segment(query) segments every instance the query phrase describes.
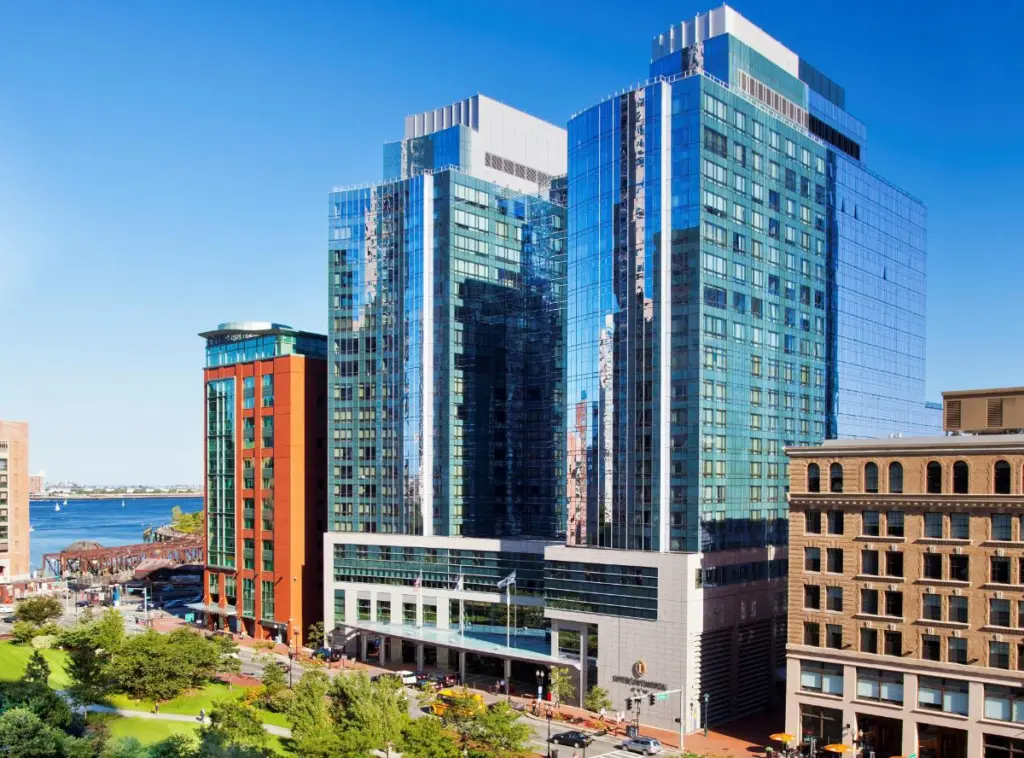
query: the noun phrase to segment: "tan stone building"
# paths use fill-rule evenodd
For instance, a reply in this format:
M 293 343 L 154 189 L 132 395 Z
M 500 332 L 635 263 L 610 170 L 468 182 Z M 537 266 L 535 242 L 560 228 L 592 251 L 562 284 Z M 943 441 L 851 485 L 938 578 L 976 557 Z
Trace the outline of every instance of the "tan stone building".
M 819 447 L 791 449 L 786 730 L 821 745 L 835 741 L 855 745 L 878 758 L 915 754 L 920 758 L 1021 758 L 1024 754 L 1024 433 L 1024 389 L 945 393 L 945 425 L 950 437 L 828 441 Z
M 27 423 L 0 420 L 0 600 L 8 601 L 10 584 L 13 579 L 26 578 L 30 572 L 29 545 L 29 436 Z

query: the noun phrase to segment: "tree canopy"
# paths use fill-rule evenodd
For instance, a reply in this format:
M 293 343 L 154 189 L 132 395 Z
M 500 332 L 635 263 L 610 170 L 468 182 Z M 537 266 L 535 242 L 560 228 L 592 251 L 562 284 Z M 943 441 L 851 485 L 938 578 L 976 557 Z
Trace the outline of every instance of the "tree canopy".
M 15 609 L 15 616 L 18 621 L 25 621 L 39 626 L 61 617 L 63 613 L 63 607 L 59 599 L 55 597 L 41 595 L 28 598 L 19 602 Z

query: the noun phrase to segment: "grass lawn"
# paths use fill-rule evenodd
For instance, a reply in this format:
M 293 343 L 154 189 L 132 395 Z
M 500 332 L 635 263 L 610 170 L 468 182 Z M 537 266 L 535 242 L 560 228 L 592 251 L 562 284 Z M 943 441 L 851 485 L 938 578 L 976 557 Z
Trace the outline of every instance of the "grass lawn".
M 208 714 L 216 701 L 231 698 L 240 698 L 244 693 L 246 688 L 236 686 L 230 689 L 226 684 L 212 683 L 197 691 L 190 692 L 160 704 L 160 712 L 165 713 L 198 716 L 200 709 L 205 709 Z M 108 696 L 107 701 L 111 706 L 122 709 L 149 712 L 153 711 L 153 702 L 145 700 L 134 700 L 123 694 Z M 284 714 L 275 713 L 261 709 L 257 709 L 264 723 L 289 728 L 290 723 Z
M 111 740 L 123 737 L 133 737 L 137 739 L 144 745 L 149 745 L 159 741 L 173 734 L 188 734 L 195 735 L 197 740 L 198 723 L 194 725 L 182 722 L 132 718 L 114 716 L 105 719 L 108 726 Z M 296 755 L 286 745 L 287 741 L 273 735 L 268 735 L 268 747 L 279 755 L 288 756 Z
M 16 681 L 21 679 L 28 660 L 33 650 L 30 645 L 22 645 L 11 642 L 0 642 L 0 681 Z M 71 684 L 65 669 L 68 656 L 63 650 L 43 650 L 42 653 L 50 665 L 51 671 L 48 683 L 51 688 L 60 690 L 65 689 Z

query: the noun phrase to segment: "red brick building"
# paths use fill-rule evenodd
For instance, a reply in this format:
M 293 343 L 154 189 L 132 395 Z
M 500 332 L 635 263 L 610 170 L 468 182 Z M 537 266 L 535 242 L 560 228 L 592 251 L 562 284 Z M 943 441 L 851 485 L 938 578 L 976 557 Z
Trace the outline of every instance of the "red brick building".
M 203 603 L 192 606 L 204 613 L 208 627 L 226 629 L 259 639 L 271 639 L 294 645 L 305 644 L 308 627 L 322 617 L 322 541 L 326 512 L 326 337 L 267 322 L 229 322 L 200 335 L 206 339 L 204 443 L 205 477 L 206 562 Z

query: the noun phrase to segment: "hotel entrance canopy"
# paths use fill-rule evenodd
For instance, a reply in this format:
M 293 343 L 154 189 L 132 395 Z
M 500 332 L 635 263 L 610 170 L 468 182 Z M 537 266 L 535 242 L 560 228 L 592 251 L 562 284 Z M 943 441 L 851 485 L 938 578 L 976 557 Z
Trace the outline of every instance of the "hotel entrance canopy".
M 382 637 L 387 636 L 420 643 L 454 649 L 469 653 L 550 666 L 579 667 L 579 661 L 556 657 L 543 650 L 547 645 L 537 645 L 545 638 L 524 635 L 512 636 L 512 646 L 505 645 L 503 634 L 498 642 L 496 634 L 480 634 L 475 636 L 472 630 L 463 636 L 458 629 L 439 629 L 435 627 L 422 627 L 411 624 L 397 624 L 365 621 L 339 623 L 340 627 Z

